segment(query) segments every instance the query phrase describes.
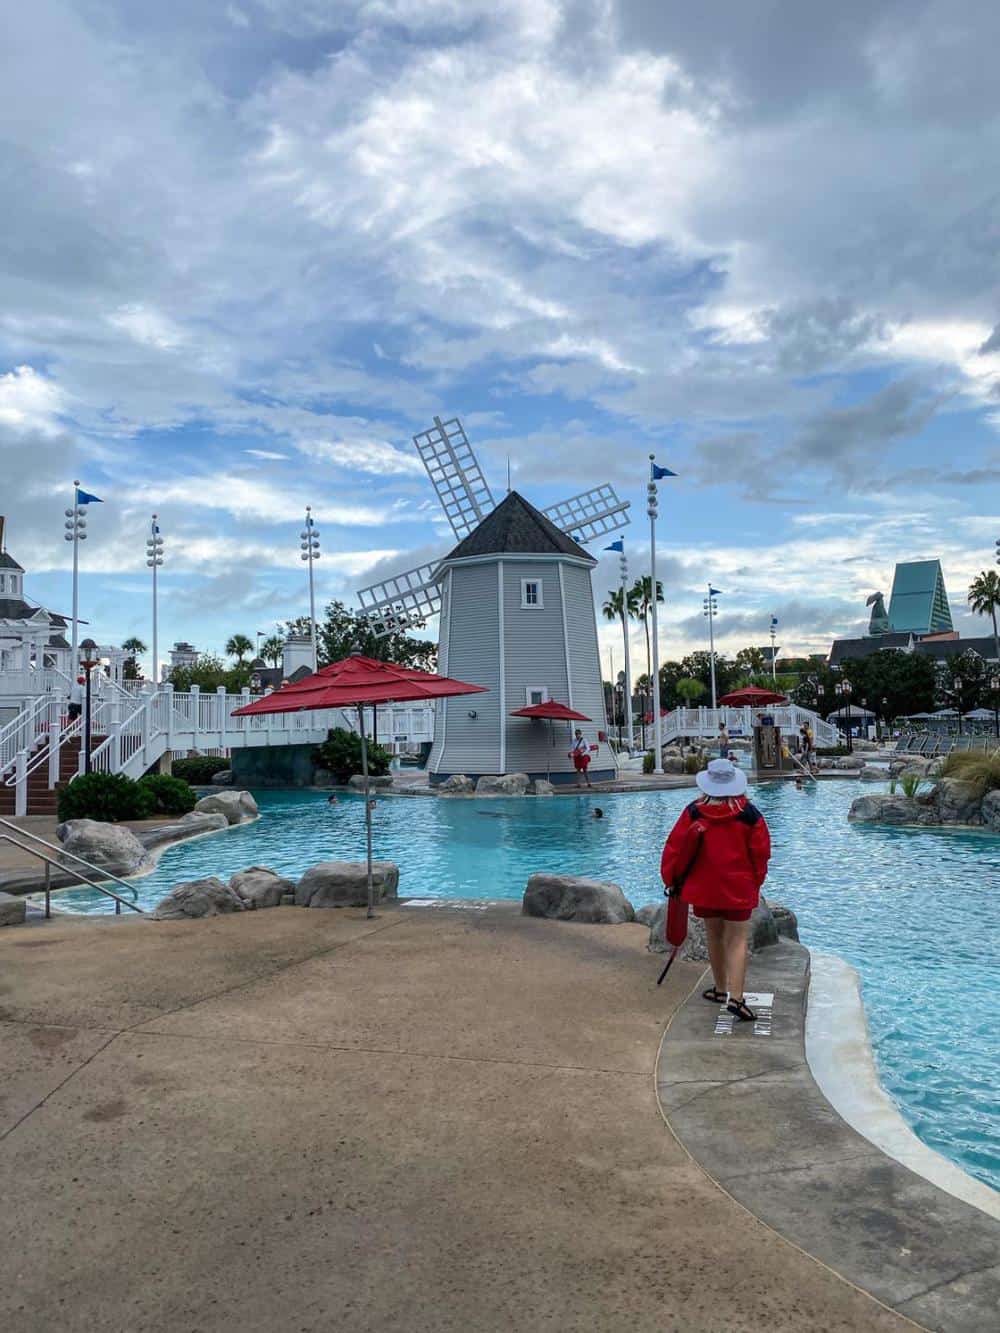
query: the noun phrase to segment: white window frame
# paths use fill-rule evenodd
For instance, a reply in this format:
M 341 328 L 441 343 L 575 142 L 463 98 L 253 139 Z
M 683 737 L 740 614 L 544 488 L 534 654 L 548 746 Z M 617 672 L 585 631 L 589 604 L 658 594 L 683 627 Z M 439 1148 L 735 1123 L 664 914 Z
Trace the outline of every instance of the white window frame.
M 544 609 L 543 583 L 541 577 L 533 577 L 520 579 L 521 591 L 521 609 Z M 529 602 L 527 598 L 527 590 L 529 585 L 534 585 L 537 590 L 537 601 Z
M 526 706 L 532 706 L 541 703 L 548 703 L 550 698 L 547 686 L 541 685 L 530 685 L 525 688 L 525 694 Z M 541 693 L 544 697 L 539 700 L 533 700 L 531 695 L 535 693 Z

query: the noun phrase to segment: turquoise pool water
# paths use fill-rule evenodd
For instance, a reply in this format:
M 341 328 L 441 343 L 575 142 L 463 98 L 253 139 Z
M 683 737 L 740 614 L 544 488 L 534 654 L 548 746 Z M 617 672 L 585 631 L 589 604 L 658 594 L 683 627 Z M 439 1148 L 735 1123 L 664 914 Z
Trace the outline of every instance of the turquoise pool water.
M 859 784 L 830 781 L 798 791 L 790 784 L 761 785 L 751 793 L 771 825 L 774 853 L 765 893 L 797 911 L 803 942 L 846 958 L 861 974 L 872 1039 L 884 1084 L 920 1138 L 995 1188 L 1000 1187 L 1000 1048 L 994 1012 L 1000 981 L 1000 838 L 972 832 L 851 826 L 845 816 Z M 537 870 L 581 872 L 619 882 L 636 906 L 660 900 L 659 855 L 665 833 L 693 793 L 683 790 L 637 794 L 478 801 L 391 798 L 380 802 L 375 813 L 375 854 L 401 864 L 400 893 L 418 898 L 520 899 L 528 875 Z M 264 792 L 257 794 L 263 818 L 257 823 L 169 849 L 153 874 L 135 882 L 142 906 L 151 906 L 178 881 L 212 873 L 224 878 L 246 865 L 263 864 L 294 877 L 318 860 L 363 857 L 363 801 L 345 796 L 332 808 L 320 792 Z M 105 911 L 110 902 L 88 891 L 67 891 L 56 896 L 62 910 Z M 606 818 L 591 818 L 599 804 Z

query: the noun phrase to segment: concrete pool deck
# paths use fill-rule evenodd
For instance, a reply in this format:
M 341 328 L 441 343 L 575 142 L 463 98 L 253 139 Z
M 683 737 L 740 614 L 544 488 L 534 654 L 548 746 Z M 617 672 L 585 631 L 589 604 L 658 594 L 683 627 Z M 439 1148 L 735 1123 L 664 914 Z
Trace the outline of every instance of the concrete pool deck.
M 679 963 L 659 990 L 654 984 L 661 960 L 646 954 L 644 928 L 583 926 L 523 918 L 512 904 L 466 909 L 393 907 L 369 923 L 361 912 L 278 909 L 189 922 L 59 921 L 0 933 L 1 1186 L 7 1239 L 0 1322 L 6 1333 L 62 1331 L 299 1330 L 710 1330 L 903 1330 L 914 1326 L 746 1213 L 693 1160 L 661 1117 L 654 1075 L 664 1024 L 677 1014 L 663 1051 L 682 1033 L 702 966 Z M 765 1120 L 753 1130 L 758 1163 L 786 1196 L 802 1173 L 788 1154 L 784 1121 L 774 1123 L 769 1157 Z M 759 1048 L 773 1058 L 789 1048 L 781 1038 L 748 1042 L 741 1035 L 715 1047 L 736 1062 Z M 856 1244 L 891 1255 L 901 1242 L 896 1230 L 870 1225 Z

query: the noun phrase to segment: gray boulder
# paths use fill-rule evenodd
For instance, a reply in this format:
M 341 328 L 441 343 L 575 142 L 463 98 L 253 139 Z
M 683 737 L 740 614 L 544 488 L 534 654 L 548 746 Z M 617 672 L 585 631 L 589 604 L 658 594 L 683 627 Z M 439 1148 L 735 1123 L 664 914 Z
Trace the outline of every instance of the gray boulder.
M 133 832 L 124 826 L 86 819 L 75 819 L 58 825 L 56 832 L 65 850 L 115 875 L 129 875 L 148 868 L 150 860 L 142 843 Z M 66 856 L 62 862 L 70 869 L 74 868 L 74 862 Z
M 799 938 L 797 916 L 791 909 L 772 901 L 768 901 L 767 905 L 773 917 L 778 937 L 785 938 L 798 942 Z
M 393 781 L 392 774 L 369 776 L 368 781 L 370 790 L 385 790 L 391 788 Z M 358 791 L 364 791 L 365 781 L 363 774 L 356 774 L 349 777 L 348 786 L 352 789 Z
M 367 905 L 367 875 L 365 862 L 330 861 L 317 864 L 306 871 L 295 888 L 295 902 L 297 906 L 315 908 L 357 907 Z M 394 862 L 378 861 L 373 864 L 374 901 L 398 898 L 399 868 Z
M 859 773 L 859 777 L 862 781 L 881 782 L 888 782 L 890 775 L 887 769 L 870 765 L 866 765 Z
M 529 783 L 528 775 L 523 773 L 513 773 L 499 776 L 484 775 L 480 777 L 476 785 L 476 795 L 484 796 L 522 796 L 526 794 Z
M 990 790 L 983 798 L 980 810 L 981 817 L 983 824 L 993 832 L 1000 832 L 1000 790 Z
M 554 792 L 553 784 L 549 780 L 537 778 L 531 784 L 531 791 L 534 796 L 552 796 Z
M 21 924 L 26 920 L 26 902 L 24 898 L 15 896 L 4 892 L 0 892 L 0 927 Z
M 157 906 L 152 915 L 156 920 L 170 920 L 213 916 L 247 910 L 247 905 L 235 890 L 214 876 L 178 884 Z
M 195 813 L 224 814 L 229 825 L 235 825 L 255 819 L 259 813 L 257 805 L 250 792 L 233 790 L 213 793 L 202 798 L 195 804 Z
M 935 824 L 939 822 L 935 808 L 903 795 L 888 795 L 874 794 L 856 798 L 851 805 L 848 817 L 851 822 L 869 822 L 896 825 L 921 824 Z
M 146 849 L 150 849 L 222 829 L 228 827 L 229 822 L 225 815 L 192 811 L 182 817 L 175 823 L 161 826 L 154 829 L 140 831 L 138 837 Z
M 846 771 L 859 771 L 865 767 L 865 761 L 862 755 L 856 754 L 849 754 L 842 756 L 834 757 L 832 763 L 832 767 L 837 770 Z
M 295 886 L 294 881 L 280 876 L 268 867 L 252 866 L 233 875 L 229 881 L 229 887 L 237 893 L 251 909 L 261 909 L 279 906 L 284 894 L 294 894 Z
M 540 873 L 530 876 L 523 898 L 522 911 L 524 915 L 595 924 L 619 924 L 634 920 L 634 910 L 619 885 L 576 876 Z
M 650 926 L 658 913 L 662 913 L 663 908 L 661 904 L 654 903 L 645 905 L 640 908 L 635 910 L 634 921 L 644 926 Z
M 664 774 L 681 774 L 685 773 L 685 762 L 684 758 L 678 755 L 672 755 L 668 756 L 664 755 L 661 761 Z
M 957 823 L 969 825 L 980 825 L 982 821 L 981 807 L 983 799 L 982 787 L 977 783 L 956 778 L 941 778 L 931 794 L 938 818 L 943 823 Z
M 475 784 L 469 777 L 463 774 L 454 774 L 444 781 L 437 789 L 440 794 L 452 796 L 457 795 L 472 795 L 475 790 Z
M 233 772 L 230 768 L 229 770 L 222 770 L 212 775 L 210 780 L 212 785 L 221 786 L 228 786 L 232 784 L 234 780 L 234 776 Z

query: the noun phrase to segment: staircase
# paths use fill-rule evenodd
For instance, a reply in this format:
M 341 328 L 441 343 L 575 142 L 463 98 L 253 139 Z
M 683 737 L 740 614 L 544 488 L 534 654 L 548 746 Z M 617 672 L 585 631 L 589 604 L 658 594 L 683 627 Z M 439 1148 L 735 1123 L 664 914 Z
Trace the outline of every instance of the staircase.
M 44 757 L 27 776 L 27 815 L 57 814 L 58 788 L 68 783 L 78 772 L 82 742 L 80 736 L 73 736 L 66 739 L 60 748 L 59 759 L 59 775 L 57 788 L 48 787 L 48 745 L 44 749 Z M 15 814 L 16 788 L 12 785 L 0 785 L 0 817 L 9 818 Z M 91 744 L 92 751 L 100 743 L 103 737 L 93 736 Z

